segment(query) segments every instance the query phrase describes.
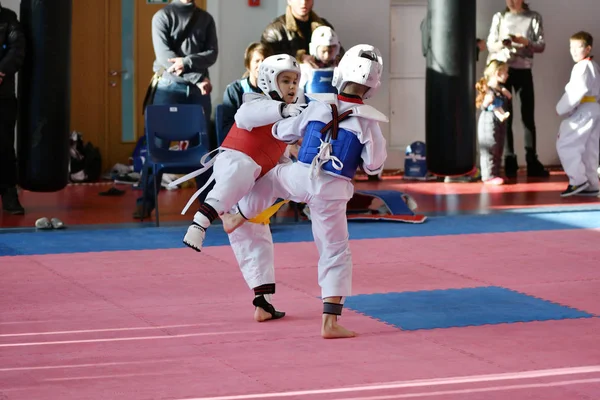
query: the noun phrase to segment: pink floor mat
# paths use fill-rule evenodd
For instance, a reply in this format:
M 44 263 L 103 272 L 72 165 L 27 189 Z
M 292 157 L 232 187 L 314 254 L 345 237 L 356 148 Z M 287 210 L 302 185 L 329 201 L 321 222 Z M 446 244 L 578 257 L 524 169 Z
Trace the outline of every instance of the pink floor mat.
M 187 249 L 110 252 L 0 258 L 2 278 L 0 310 L 0 399 L 133 399 L 356 399 L 367 400 L 417 398 L 440 400 L 503 399 L 597 399 L 600 392 L 600 318 L 592 318 L 411 331 L 405 331 L 347 309 L 340 321 L 360 334 L 351 340 L 322 340 L 319 335 L 321 305 L 316 278 L 317 253 L 312 243 L 276 244 L 277 285 L 276 306 L 289 314 L 282 320 L 258 324 L 252 320 L 252 293 L 243 281 L 229 247 L 209 247 L 200 255 Z M 598 231 L 544 232 L 364 240 L 351 242 L 355 261 L 354 291 L 359 294 L 469 288 L 496 285 L 598 315 L 600 286 Z

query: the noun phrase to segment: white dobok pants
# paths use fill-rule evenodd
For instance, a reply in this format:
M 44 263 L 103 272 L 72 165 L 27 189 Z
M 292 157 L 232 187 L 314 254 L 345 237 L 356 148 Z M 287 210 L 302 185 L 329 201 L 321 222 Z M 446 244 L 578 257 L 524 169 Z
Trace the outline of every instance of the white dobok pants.
M 562 121 L 559 130 L 559 135 L 556 146 L 559 157 L 563 168 L 568 177 L 570 185 L 581 185 L 588 181 L 590 185 L 587 190 L 599 190 L 599 181 L 597 169 L 599 164 L 600 130 L 600 104 L 596 103 L 582 103 L 577 108 L 572 115 Z
M 313 236 L 320 256 L 318 263 L 318 282 L 321 288 L 323 298 L 337 296 L 345 297 L 351 295 L 352 277 L 352 262 L 346 213 L 346 206 L 353 193 L 353 184 L 348 180 L 336 177 L 320 172 L 316 179 L 311 179 L 309 175 L 309 168 L 301 163 L 287 163 L 278 165 L 259 180 L 255 184 L 251 192 L 239 202 L 239 209 L 245 217 L 252 218 L 270 206 L 278 198 L 287 199 L 301 203 L 305 203 L 310 207 Z

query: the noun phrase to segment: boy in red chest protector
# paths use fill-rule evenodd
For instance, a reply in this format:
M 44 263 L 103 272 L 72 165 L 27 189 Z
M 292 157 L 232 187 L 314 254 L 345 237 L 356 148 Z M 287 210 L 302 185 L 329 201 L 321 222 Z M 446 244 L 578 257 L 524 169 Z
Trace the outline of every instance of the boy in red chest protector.
M 235 122 L 224 141 L 213 165 L 214 188 L 208 193 L 206 199 L 194 217 L 193 223 L 188 229 L 183 241 L 188 247 L 201 251 L 207 229 L 216 218 L 229 211 L 250 191 L 259 177 L 265 174 L 275 166 L 283 155 L 288 143 L 274 137 L 271 131 L 274 123 L 284 118 L 299 115 L 304 106 L 297 104 L 300 69 L 294 57 L 284 54 L 267 57 L 261 64 L 258 79 L 258 86 L 266 95 L 249 93 L 244 96 L 244 102 L 235 115 Z

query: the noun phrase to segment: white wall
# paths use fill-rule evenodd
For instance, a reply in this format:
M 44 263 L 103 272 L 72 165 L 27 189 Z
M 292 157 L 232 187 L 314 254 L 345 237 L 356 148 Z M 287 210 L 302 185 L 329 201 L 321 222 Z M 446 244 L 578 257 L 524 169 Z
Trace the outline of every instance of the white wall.
M 21 1 L 19 0 L 2 0 L 0 3 L 1 3 L 3 8 L 7 8 L 10 9 L 18 14 L 19 14 L 20 5 Z
M 214 88 L 212 95 L 213 105 L 221 103 L 224 90 L 228 84 L 241 77 L 245 70 L 244 65 L 244 51 L 250 42 L 259 41 L 264 28 L 279 15 L 280 3 L 286 3 L 279 0 L 263 0 L 259 7 L 250 7 L 246 1 L 230 0 L 207 0 L 207 10 L 215 20 L 219 45 L 219 53 L 217 61 L 210 70 L 211 80 Z

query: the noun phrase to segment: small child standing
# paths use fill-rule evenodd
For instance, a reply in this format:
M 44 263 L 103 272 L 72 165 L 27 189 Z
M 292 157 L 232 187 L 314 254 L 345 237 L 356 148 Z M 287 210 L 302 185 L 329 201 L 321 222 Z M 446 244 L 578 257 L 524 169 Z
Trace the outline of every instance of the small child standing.
M 476 107 L 482 109 L 478 122 L 478 137 L 480 152 L 480 163 L 482 179 L 484 184 L 497 185 L 504 185 L 504 180 L 500 175 L 500 170 L 506 132 L 506 120 L 510 114 L 504 110 L 504 106 L 511 98 L 511 94 L 503 85 L 508 77 L 508 64 L 493 59 L 484 70 L 484 75 L 476 85 L 477 94 L 476 101 Z
M 304 62 L 300 64 L 301 76 L 299 87 L 303 90 L 305 94 L 318 93 L 337 93 L 337 89 L 332 84 L 334 68 L 337 63 L 337 57 L 340 51 L 341 46 L 337 35 L 333 29 L 327 26 L 319 26 L 313 31 L 309 47 L 310 55 L 314 57 L 316 65 Z
M 600 121 L 600 105 L 597 101 L 600 97 L 600 68 L 590 55 L 593 44 L 593 37 L 588 32 L 579 32 L 570 37 L 570 53 L 575 63 L 568 83 L 565 88 L 565 92 L 556 107 L 557 114 L 564 118 L 560 126 L 556 147 L 563 168 L 569 179 L 569 183 L 567 189 L 561 193 L 562 198 L 574 195 L 599 196 L 599 178 L 596 169 L 599 163 Z
M 265 95 L 250 93 L 245 94 L 244 102 L 235 115 L 235 122 L 222 144 L 222 151 L 216 157 L 213 168 L 213 177 L 215 184 L 198 211 L 183 240 L 184 244 L 200 252 L 201 251 L 207 228 L 222 214 L 231 210 L 253 187 L 257 179 L 265 174 L 277 164 L 286 150 L 287 144 L 273 136 L 271 131 L 274 123 L 284 118 L 299 115 L 305 105 L 297 104 L 298 96 L 298 83 L 300 76 L 300 70 L 296 59 L 286 54 L 278 54 L 266 58 L 261 64 L 259 70 L 258 85 Z M 205 188 L 200 188 L 183 211 L 184 214 L 195 197 Z

